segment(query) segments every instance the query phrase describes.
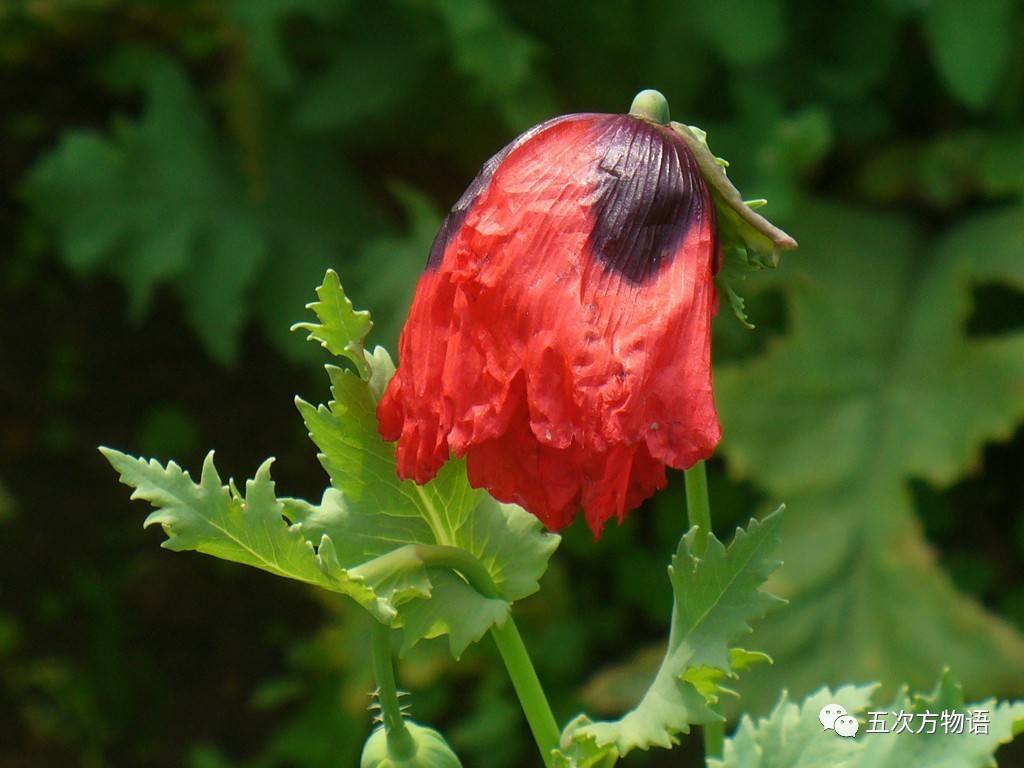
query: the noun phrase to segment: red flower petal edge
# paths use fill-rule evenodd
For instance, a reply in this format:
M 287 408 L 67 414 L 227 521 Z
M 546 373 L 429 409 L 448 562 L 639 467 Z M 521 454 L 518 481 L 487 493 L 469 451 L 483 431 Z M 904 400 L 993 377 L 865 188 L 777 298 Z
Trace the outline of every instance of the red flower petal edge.
M 377 408 L 382 437 L 397 441 L 398 475 L 427 483 L 451 455 L 466 456 L 469 481 L 503 501 L 521 504 L 554 531 L 570 523 L 581 507 L 596 538 L 609 518 L 621 518 L 666 483 L 665 467 L 688 468 L 711 454 L 721 435 L 711 386 L 710 325 L 718 304 L 713 279 L 719 260 L 714 205 L 691 151 L 671 129 L 631 115 L 579 114 L 552 119 L 525 132 L 488 162 L 447 217 L 435 241 L 401 338 L 398 369 Z

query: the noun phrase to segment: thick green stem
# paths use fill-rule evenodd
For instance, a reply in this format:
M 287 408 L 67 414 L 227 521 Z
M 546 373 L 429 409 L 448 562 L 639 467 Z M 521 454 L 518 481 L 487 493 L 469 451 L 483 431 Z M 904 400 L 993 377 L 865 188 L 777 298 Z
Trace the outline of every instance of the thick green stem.
M 372 652 L 372 661 L 377 684 L 377 698 L 381 713 L 381 718 L 386 731 L 389 750 L 397 759 L 407 759 L 416 753 L 416 746 L 402 716 L 392 662 L 391 643 L 391 628 L 375 621 L 373 625 Z
M 551 765 L 551 752 L 558 746 L 560 731 L 526 648 L 510 615 L 502 627 L 494 626 L 491 631 L 546 767 Z M 486 598 L 500 598 L 501 594 L 488 571 L 478 559 L 468 552 L 456 547 L 437 545 L 412 545 L 391 553 L 397 557 L 416 557 L 424 566 L 443 567 L 459 572 L 473 588 Z
M 688 518 L 690 526 L 697 526 L 693 550 L 696 557 L 705 557 L 711 530 L 711 514 L 705 463 L 701 461 L 685 472 L 685 482 Z M 721 758 L 724 750 L 724 721 L 718 721 L 704 725 L 705 758 Z
M 495 626 L 490 630 L 505 664 L 536 743 L 546 766 L 552 766 L 552 750 L 558 746 L 560 733 L 555 719 L 523 642 L 510 615 L 502 627 Z
M 694 553 L 698 558 L 705 555 L 711 530 L 711 515 L 705 463 L 701 460 L 690 469 L 685 471 L 685 483 L 688 519 L 690 526 L 698 526 L 694 542 Z

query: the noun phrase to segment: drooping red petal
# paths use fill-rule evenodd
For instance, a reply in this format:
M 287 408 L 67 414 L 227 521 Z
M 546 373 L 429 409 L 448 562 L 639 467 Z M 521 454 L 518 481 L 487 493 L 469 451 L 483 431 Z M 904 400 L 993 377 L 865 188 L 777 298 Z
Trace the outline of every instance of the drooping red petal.
M 417 290 L 400 346 L 400 366 L 378 409 L 383 437 L 397 441 L 399 475 L 425 483 L 452 453 L 467 457 L 470 481 L 504 501 L 518 502 L 555 530 L 570 522 L 581 506 L 596 536 L 610 516 L 622 517 L 665 482 L 664 465 L 685 468 L 710 455 L 721 436 L 711 390 L 710 325 L 717 303 L 713 279 L 717 252 L 713 203 L 691 153 L 670 130 L 627 115 L 574 115 L 547 122 L 527 132 L 489 162 L 445 221 Z

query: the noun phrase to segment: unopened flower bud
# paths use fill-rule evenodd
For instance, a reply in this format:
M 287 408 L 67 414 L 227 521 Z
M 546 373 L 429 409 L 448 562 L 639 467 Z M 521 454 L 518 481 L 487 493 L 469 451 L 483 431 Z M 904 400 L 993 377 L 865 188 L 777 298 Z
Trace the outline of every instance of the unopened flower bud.
M 461 768 L 462 763 L 439 732 L 406 720 L 404 730 L 390 733 L 382 726 L 376 729 L 369 737 L 364 747 L 360 764 L 361 768 Z

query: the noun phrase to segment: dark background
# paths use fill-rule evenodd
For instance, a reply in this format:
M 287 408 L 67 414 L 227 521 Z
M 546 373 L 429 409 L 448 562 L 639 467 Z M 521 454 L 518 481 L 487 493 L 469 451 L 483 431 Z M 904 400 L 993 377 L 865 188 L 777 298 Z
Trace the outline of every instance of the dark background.
M 779 589 L 793 600 L 789 615 L 812 617 L 799 632 L 771 619 L 745 645 L 772 650 L 778 664 L 743 692 L 762 714 L 784 685 L 797 695 L 848 680 L 928 688 L 948 662 L 972 699 L 1024 696 L 1024 362 L 1024 213 L 1024 7 L 1014 0 L 824 3 L 801 0 L 537 3 L 494 0 L 235 0 L 0 0 L 0 766 L 353 766 L 369 725 L 366 620 L 353 606 L 265 574 L 192 554 L 168 554 L 95 448 L 102 444 L 196 469 L 211 446 L 224 473 L 243 479 L 272 454 L 279 489 L 312 499 L 326 483 L 291 398 L 327 398 L 323 351 L 289 332 L 328 266 L 337 269 L 351 298 L 376 316 L 373 341 L 391 348 L 440 217 L 488 157 L 523 129 L 552 115 L 576 111 L 626 111 L 636 90 L 656 86 L 668 96 L 675 119 L 702 126 L 747 198 L 769 198 L 766 214 L 803 242 L 774 275 L 750 279 L 751 335 L 724 310 L 715 325 L 726 441 L 711 467 L 712 502 L 720 537 L 763 508 L 787 500 L 793 514 Z M 569 530 L 538 595 L 518 606 L 519 622 L 560 717 L 621 712 L 651 666 L 641 651 L 663 638 L 671 602 L 664 566 L 684 525 L 680 477 L 666 491 L 595 545 L 579 525 Z M 399 669 L 418 720 L 441 727 L 469 766 L 533 765 L 520 713 L 488 640 L 454 664 L 439 643 L 417 648 Z M 988 366 L 958 377 L 962 349 L 930 351 L 931 339 L 966 340 Z M 630 756 L 629 764 L 676 765 L 700 752 L 692 738 L 677 753 Z M 865 432 L 843 420 L 850 403 L 887 415 Z M 849 458 L 884 447 L 890 473 Z M 958 300 L 931 301 L 929 289 L 949 283 Z M 886 613 L 887 598 L 915 608 Z M 906 379 L 929 397 L 893 385 Z

